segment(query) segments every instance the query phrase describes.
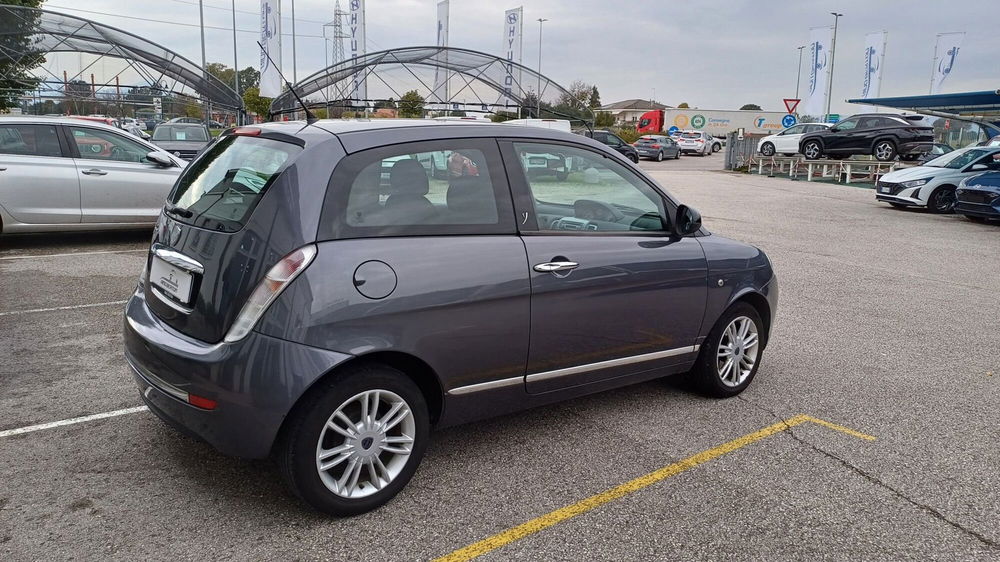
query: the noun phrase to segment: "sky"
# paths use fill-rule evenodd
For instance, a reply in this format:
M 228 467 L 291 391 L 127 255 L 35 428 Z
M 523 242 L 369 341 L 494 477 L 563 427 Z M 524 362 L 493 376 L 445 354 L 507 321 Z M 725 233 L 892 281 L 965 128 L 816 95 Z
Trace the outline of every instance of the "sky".
M 603 104 L 633 98 L 653 99 L 674 106 L 682 102 L 704 109 L 733 109 L 752 102 L 767 110 L 783 110 L 782 98 L 795 97 L 798 46 L 806 44 L 810 27 L 833 25 L 832 10 L 844 14 L 839 20 L 833 81 L 832 112 L 852 113 L 861 109 L 842 100 L 860 96 L 863 74 L 864 35 L 878 30 L 889 32 L 881 92 L 883 96 L 928 94 L 936 34 L 944 32 L 966 31 L 960 55 L 942 92 L 1000 89 L 1000 34 L 995 31 L 1000 18 L 1000 0 L 965 0 L 948 4 L 935 0 L 841 0 L 821 2 L 798 0 L 739 0 L 696 2 L 672 0 L 548 0 L 540 1 L 450 0 L 450 45 L 501 55 L 504 9 L 524 5 L 523 65 L 538 68 L 538 18 L 544 18 L 541 73 L 567 87 L 574 79 L 597 85 Z M 48 0 L 44 7 L 122 28 L 176 51 L 195 62 L 201 63 L 198 0 Z M 437 0 L 366 0 L 368 51 L 397 47 L 435 44 Z M 323 23 L 333 19 L 334 0 L 295 0 L 297 77 L 302 78 L 324 67 Z M 233 65 L 231 0 L 204 0 L 207 60 Z M 237 40 L 239 67 L 256 66 L 259 0 L 236 0 Z M 284 42 L 283 70 L 291 77 L 291 0 L 282 0 Z M 801 90 L 805 90 L 808 77 L 803 69 Z

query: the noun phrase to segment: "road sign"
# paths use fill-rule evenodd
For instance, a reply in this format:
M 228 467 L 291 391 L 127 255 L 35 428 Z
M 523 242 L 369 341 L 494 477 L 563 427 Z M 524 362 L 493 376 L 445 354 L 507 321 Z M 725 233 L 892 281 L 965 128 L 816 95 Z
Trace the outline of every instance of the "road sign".
M 676 126 L 671 126 L 668 130 L 668 134 L 672 134 L 671 135 L 679 131 L 680 129 Z
M 783 117 L 781 122 L 782 126 L 786 128 L 794 126 L 797 122 L 796 116 L 789 114 Z
M 698 114 L 699 115 L 694 115 L 691 119 L 691 126 L 697 129 L 700 129 L 705 126 L 706 122 L 706 118 L 702 115 Z
M 839 122 L 840 118 L 840 114 L 828 114 L 826 122 L 831 123 L 835 123 Z
M 783 100 L 786 110 L 790 114 L 794 113 L 797 106 L 801 100 L 793 98 L 784 98 Z

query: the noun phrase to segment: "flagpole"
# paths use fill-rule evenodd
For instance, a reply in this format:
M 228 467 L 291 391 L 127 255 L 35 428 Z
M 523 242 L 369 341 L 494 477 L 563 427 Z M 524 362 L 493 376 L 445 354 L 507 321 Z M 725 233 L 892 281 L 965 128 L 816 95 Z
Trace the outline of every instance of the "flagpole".
M 297 83 L 296 53 L 296 43 L 295 20 L 295 1 L 291 0 L 292 45 L 293 73 L 293 83 Z
M 843 14 L 832 12 L 830 14 L 835 16 L 835 23 L 833 29 L 833 35 L 830 53 L 830 61 L 828 75 L 826 106 L 826 113 L 824 117 L 824 122 L 829 122 L 830 111 L 831 107 L 833 78 L 835 54 L 839 17 L 843 17 Z
M 878 77 L 878 85 L 876 93 L 876 97 L 880 97 L 881 93 L 882 76 L 885 58 L 885 54 L 887 46 L 887 36 L 888 34 L 886 30 L 883 30 L 883 42 L 882 51 L 880 55 L 880 61 Z
M 931 75 L 929 87 L 929 94 L 933 94 L 934 81 L 938 58 L 938 51 L 941 34 L 940 33 L 936 35 L 936 40 L 933 60 L 932 65 Z

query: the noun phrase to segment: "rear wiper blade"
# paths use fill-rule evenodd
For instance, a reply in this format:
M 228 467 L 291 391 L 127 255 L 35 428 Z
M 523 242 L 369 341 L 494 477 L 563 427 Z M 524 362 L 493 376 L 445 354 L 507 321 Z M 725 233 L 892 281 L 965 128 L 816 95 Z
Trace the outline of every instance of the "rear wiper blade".
M 189 218 L 193 216 L 193 212 L 189 210 L 181 208 L 169 203 L 167 203 L 164 208 L 164 212 L 183 218 Z

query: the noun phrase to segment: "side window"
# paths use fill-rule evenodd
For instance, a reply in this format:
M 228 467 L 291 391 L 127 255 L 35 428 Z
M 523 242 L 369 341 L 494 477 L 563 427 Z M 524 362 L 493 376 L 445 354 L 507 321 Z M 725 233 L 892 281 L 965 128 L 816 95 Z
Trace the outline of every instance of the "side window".
M 785 131 L 782 135 L 791 135 L 803 133 L 804 126 L 800 125 L 795 126 L 790 128 Z
M 146 155 L 151 151 L 145 146 L 112 132 L 96 129 L 70 126 L 69 128 L 72 138 L 78 149 L 81 158 L 101 160 L 129 162 L 148 162 Z
M 50 125 L 13 124 L 0 126 L 0 153 L 31 156 L 39 156 L 58 157 L 62 155 L 55 126 Z
M 332 177 L 324 212 L 324 225 L 330 237 L 354 237 L 418 235 L 481 234 L 512 233 L 516 231 L 510 194 L 494 141 L 468 139 L 413 143 L 368 150 L 348 156 L 338 166 Z
M 608 157 L 585 149 L 562 145 L 518 142 L 512 146 L 522 168 L 531 196 L 539 231 L 666 231 L 668 224 L 664 199 L 660 194 L 627 167 Z
M 620 138 L 613 134 L 608 134 L 606 142 L 609 146 L 616 147 L 622 146 L 625 143 Z

